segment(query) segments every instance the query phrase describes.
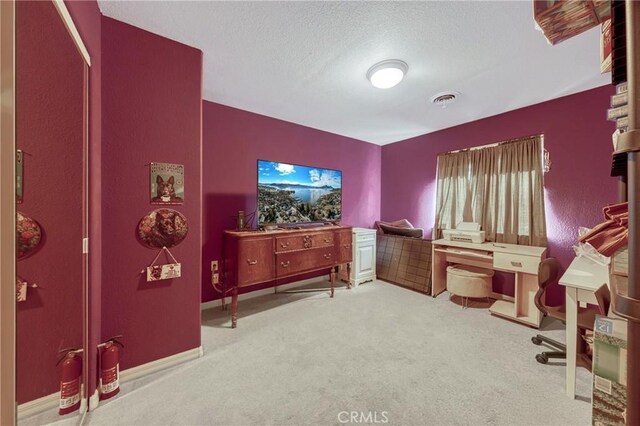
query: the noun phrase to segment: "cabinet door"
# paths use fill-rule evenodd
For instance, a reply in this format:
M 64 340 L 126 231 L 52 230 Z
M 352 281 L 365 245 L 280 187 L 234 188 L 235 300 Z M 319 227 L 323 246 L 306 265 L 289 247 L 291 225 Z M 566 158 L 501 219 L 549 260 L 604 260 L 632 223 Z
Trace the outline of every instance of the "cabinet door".
M 337 232 L 337 248 L 336 252 L 338 257 L 336 260 L 336 263 L 347 263 L 352 261 L 352 232 L 349 230 L 345 231 L 341 231 Z
M 355 279 L 373 275 L 375 274 L 375 240 L 371 241 L 357 243 L 356 252 Z
M 238 246 L 238 285 L 241 286 L 268 281 L 274 278 L 274 256 L 273 239 L 270 237 L 258 239 L 247 238 L 240 239 Z

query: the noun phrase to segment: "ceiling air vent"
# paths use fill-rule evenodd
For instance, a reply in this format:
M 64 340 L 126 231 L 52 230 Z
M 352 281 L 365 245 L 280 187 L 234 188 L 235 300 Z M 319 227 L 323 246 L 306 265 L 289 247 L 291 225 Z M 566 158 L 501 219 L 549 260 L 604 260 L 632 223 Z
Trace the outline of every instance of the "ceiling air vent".
M 431 102 L 435 105 L 440 106 L 444 108 L 455 101 L 457 96 L 461 93 L 458 92 L 451 91 L 447 92 L 443 92 L 436 95 L 431 98 Z

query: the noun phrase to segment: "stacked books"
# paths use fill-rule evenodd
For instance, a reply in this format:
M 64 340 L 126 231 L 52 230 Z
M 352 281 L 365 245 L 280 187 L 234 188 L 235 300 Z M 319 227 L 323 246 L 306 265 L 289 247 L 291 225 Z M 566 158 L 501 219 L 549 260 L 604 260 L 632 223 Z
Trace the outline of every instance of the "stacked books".
M 611 176 L 616 177 L 627 176 L 627 155 L 623 152 L 618 152 L 618 136 L 628 130 L 628 87 L 626 82 L 616 85 L 616 94 L 611 96 L 611 107 L 607 112 L 607 119 L 616 122 L 616 130 L 612 135 L 614 153 L 612 157 Z
M 622 132 L 627 130 L 628 126 L 628 97 L 627 82 L 616 85 L 616 94 L 611 96 L 611 108 L 607 112 L 607 119 L 616 122 L 616 128 Z
M 592 426 L 624 426 L 626 422 L 627 396 L 627 322 L 622 319 L 611 318 L 598 315 L 595 322 L 594 333 L 594 350 L 592 370 L 593 374 L 592 401 Z

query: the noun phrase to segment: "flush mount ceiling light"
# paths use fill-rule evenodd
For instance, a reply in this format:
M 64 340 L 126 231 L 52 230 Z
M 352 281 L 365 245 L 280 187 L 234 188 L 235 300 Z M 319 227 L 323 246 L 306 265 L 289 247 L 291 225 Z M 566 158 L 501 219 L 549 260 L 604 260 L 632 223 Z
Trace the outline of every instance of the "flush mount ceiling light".
M 367 78 L 374 87 L 382 89 L 390 88 L 401 82 L 408 69 L 408 65 L 404 62 L 400 60 L 386 60 L 376 64 L 369 69 L 367 73 Z

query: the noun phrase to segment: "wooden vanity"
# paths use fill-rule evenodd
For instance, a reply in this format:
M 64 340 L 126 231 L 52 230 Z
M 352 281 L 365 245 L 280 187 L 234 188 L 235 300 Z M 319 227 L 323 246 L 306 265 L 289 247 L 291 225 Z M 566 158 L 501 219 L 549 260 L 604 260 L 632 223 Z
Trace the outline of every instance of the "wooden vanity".
M 225 288 L 232 292 L 232 329 L 237 326 L 237 316 L 238 288 L 272 281 L 277 287 L 278 279 L 300 275 L 310 272 L 331 268 L 331 298 L 334 294 L 335 275 L 339 265 L 346 264 L 349 272 L 352 260 L 352 226 L 328 225 L 309 228 L 268 231 L 224 231 L 224 272 Z M 347 281 L 347 289 L 351 286 Z

